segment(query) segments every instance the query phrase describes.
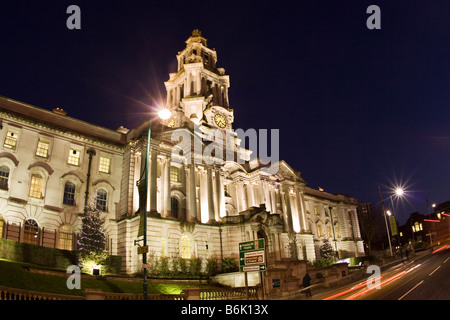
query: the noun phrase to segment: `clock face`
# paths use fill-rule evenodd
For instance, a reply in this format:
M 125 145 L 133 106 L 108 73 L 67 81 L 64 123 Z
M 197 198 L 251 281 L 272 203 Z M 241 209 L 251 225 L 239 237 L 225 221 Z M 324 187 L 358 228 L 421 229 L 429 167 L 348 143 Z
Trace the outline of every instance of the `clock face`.
M 221 128 L 225 128 L 227 123 L 226 118 L 221 114 L 216 114 L 214 118 L 216 124 Z

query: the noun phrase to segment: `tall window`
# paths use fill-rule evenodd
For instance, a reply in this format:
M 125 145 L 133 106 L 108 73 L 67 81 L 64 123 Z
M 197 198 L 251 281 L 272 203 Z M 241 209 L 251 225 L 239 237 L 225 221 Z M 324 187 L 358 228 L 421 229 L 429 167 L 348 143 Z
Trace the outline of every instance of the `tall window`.
M 72 250 L 72 245 L 73 238 L 72 229 L 69 225 L 64 225 L 60 227 L 59 232 L 59 249 L 66 250 Z
M 183 234 L 180 239 L 180 254 L 181 258 L 186 259 L 191 259 L 191 241 L 189 236 L 185 234 Z
M 8 190 L 8 186 L 9 174 L 10 171 L 8 167 L 6 166 L 1 166 L 0 169 L 0 189 L 3 190 Z
M 36 156 L 38 156 L 46 158 L 48 157 L 49 145 L 49 143 L 41 140 L 38 143 L 37 149 L 36 152 Z
M 105 173 L 110 173 L 110 167 L 111 159 L 106 157 L 100 157 L 99 164 L 99 171 Z
M 14 150 L 15 150 L 17 143 L 18 134 L 13 132 L 12 131 L 8 131 L 4 142 L 4 147 L 7 148 Z
M 323 237 L 324 233 L 323 235 L 323 230 L 321 225 L 319 223 L 317 226 L 317 231 L 318 237 Z
M 332 227 L 328 225 L 326 226 L 327 232 L 327 234 L 328 238 L 332 238 L 333 236 L 332 231 Z
M 171 167 L 170 170 L 170 181 L 175 182 L 179 182 L 179 169 L 176 167 Z
M 79 166 L 80 162 L 80 156 L 81 152 L 80 151 L 75 149 L 71 149 L 69 155 L 68 159 L 68 163 L 75 166 Z
M 171 216 L 175 218 L 178 218 L 179 203 L 177 198 L 173 197 L 171 199 Z
M 75 184 L 74 184 L 71 182 L 67 182 L 65 183 L 63 199 L 63 204 L 70 205 L 75 205 Z
M 30 219 L 25 222 L 23 241 L 25 243 L 37 245 L 38 243 L 39 228 L 37 223 L 34 219 Z
M 107 212 L 107 193 L 104 189 L 100 189 L 98 190 L 97 191 L 97 209 L 104 212 Z
M 42 198 L 42 194 L 43 178 L 40 174 L 33 174 L 31 177 L 31 181 L 30 185 L 29 196 L 35 198 L 41 199 Z
M 4 237 L 3 236 L 4 222 L 4 221 L 2 216 L 0 214 L 0 238 Z

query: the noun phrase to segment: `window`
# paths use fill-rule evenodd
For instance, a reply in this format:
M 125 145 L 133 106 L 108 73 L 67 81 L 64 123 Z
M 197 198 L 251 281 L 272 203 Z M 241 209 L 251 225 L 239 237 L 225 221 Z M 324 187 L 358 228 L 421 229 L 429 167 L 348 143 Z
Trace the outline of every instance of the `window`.
M 176 167 L 171 167 L 170 170 L 170 181 L 175 182 L 179 182 L 179 169 Z
M 321 225 L 317 225 L 317 231 L 318 237 L 323 237 L 323 232 L 322 227 Z
M 178 199 L 174 197 L 172 197 L 171 200 L 171 216 L 175 218 L 178 218 L 178 214 L 179 204 Z
M 328 238 L 332 238 L 333 237 L 332 233 L 332 229 L 331 226 L 327 226 L 326 229 L 327 227 L 327 234 Z
M 4 147 L 7 148 L 14 150 L 15 150 L 17 143 L 18 134 L 11 131 L 8 131 L 4 143 Z
M 423 230 L 423 228 L 422 223 L 417 222 L 416 221 L 412 227 L 413 232 L 418 232 Z
M 320 215 L 319 214 L 318 206 L 316 204 L 314 207 L 314 212 L 316 215 Z
M 41 175 L 37 174 L 33 174 L 31 177 L 31 181 L 30 185 L 29 196 L 35 198 L 41 199 L 42 198 L 42 194 L 43 178 Z
M 37 223 L 34 219 L 30 219 L 25 222 L 25 226 L 23 240 L 24 243 L 37 245 L 38 243 L 39 228 Z
M 8 167 L 4 166 L 1 166 L 0 169 L 0 189 L 3 190 L 8 190 L 8 186 L 9 174 L 10 171 Z
M 73 238 L 72 229 L 70 226 L 64 225 L 59 229 L 59 249 L 66 250 L 72 250 L 72 244 Z
M 74 184 L 71 182 L 66 182 L 64 187 L 63 204 L 70 205 L 75 205 L 75 184 Z
M 181 258 L 186 259 L 191 259 L 191 241 L 189 236 L 185 234 L 183 234 L 180 239 L 180 254 Z
M 48 156 L 49 147 L 49 143 L 41 140 L 38 143 L 37 149 L 36 152 L 36 156 L 47 158 Z
M 99 164 L 99 171 L 105 173 L 110 173 L 110 167 L 111 159 L 109 158 L 104 157 L 100 157 Z
M 2 216 L 0 214 L 0 238 L 4 237 L 3 236 L 4 222 L 4 221 Z
M 81 152 L 79 150 L 71 149 L 69 154 L 68 163 L 72 165 L 79 166 L 80 162 L 80 156 Z
M 107 193 L 104 189 L 100 189 L 98 190 L 97 191 L 97 209 L 104 212 L 107 212 Z

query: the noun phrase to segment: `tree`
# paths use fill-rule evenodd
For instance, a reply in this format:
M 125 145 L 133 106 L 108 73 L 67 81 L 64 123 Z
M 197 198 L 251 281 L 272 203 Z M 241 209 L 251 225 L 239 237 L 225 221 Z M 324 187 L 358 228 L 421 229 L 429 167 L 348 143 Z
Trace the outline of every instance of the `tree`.
M 331 245 L 328 240 L 329 239 L 324 239 L 324 243 L 323 244 L 320 248 L 320 254 L 322 259 L 329 261 L 332 263 L 336 258 L 335 252 L 334 251 Z
M 105 252 L 105 233 L 103 229 L 104 219 L 101 218 L 101 214 L 97 207 L 96 197 L 94 196 L 86 207 L 86 209 L 82 217 L 82 227 L 80 236 L 77 242 L 78 244 L 78 248 L 79 260 L 83 271 L 91 273 L 93 269 L 101 269 L 107 256 Z

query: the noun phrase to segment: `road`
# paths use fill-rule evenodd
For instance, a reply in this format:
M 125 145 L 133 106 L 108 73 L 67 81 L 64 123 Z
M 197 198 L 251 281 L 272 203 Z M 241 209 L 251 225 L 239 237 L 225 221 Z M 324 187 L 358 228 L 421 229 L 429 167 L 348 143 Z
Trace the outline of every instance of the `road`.
M 381 272 L 381 277 L 375 279 L 375 275 L 368 274 L 368 278 L 372 277 L 368 287 L 367 280 L 344 287 L 321 299 L 328 300 L 450 300 L 450 245 L 445 245 L 438 248 L 431 254 L 417 261 L 401 263 L 395 266 Z

